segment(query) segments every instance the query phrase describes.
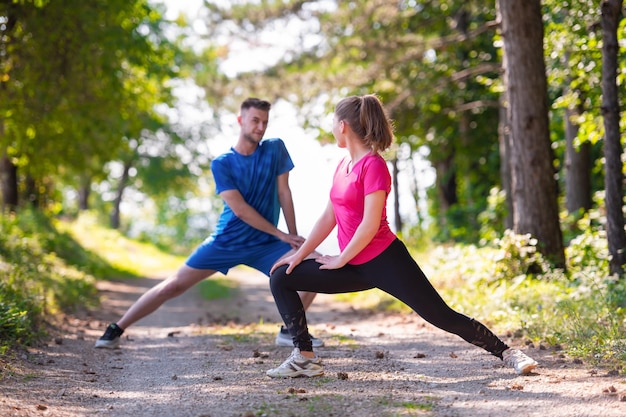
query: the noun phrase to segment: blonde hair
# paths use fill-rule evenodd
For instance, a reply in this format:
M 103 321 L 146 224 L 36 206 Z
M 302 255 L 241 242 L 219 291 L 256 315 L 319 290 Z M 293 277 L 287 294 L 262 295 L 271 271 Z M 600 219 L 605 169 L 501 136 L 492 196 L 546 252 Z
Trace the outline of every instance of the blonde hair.
M 338 120 L 342 120 L 348 123 L 353 132 L 361 138 L 366 146 L 377 152 L 381 152 L 390 147 L 393 141 L 393 123 L 389 118 L 379 98 L 373 94 L 361 96 L 352 96 L 344 98 L 336 105 L 335 114 Z

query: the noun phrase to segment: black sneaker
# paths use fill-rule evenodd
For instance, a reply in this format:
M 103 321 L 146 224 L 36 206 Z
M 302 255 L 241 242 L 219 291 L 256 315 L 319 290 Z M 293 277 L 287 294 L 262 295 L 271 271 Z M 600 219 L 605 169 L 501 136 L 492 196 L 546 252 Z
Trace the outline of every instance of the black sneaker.
M 95 344 L 95 348 L 99 348 L 114 349 L 119 347 L 120 341 L 120 337 L 123 333 L 125 331 L 115 323 L 111 323 L 107 328 L 104 334 L 97 340 Z

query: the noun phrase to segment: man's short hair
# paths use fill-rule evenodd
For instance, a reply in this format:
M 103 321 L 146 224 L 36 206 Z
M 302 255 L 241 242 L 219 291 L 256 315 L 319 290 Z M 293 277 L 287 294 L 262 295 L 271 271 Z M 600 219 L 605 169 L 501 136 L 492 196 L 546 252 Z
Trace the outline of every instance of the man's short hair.
M 265 100 L 263 100 L 256 98 L 250 97 L 252 98 L 248 98 L 242 102 L 240 109 L 241 111 L 246 110 L 250 108 L 255 108 L 260 110 L 269 111 L 271 107 L 271 103 Z

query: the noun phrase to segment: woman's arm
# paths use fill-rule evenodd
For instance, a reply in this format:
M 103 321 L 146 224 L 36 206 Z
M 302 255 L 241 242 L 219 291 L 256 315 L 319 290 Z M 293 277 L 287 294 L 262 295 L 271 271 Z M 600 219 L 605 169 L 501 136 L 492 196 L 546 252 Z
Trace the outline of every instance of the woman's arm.
M 294 254 L 283 258 L 276 262 L 271 269 L 270 274 L 274 272 L 275 269 L 282 265 L 288 265 L 286 273 L 288 274 L 303 260 L 312 253 L 327 237 L 336 225 L 336 221 L 333 208 L 331 202 L 329 201 L 324 211 L 315 224 L 309 236 Z
M 339 256 L 321 256 L 317 261 L 323 264 L 319 269 L 336 269 L 344 266 L 370 243 L 379 229 L 383 210 L 386 203 L 386 194 L 384 190 L 379 190 L 366 195 L 364 201 L 364 215 L 362 220 L 356 230 L 354 235 L 348 244 Z

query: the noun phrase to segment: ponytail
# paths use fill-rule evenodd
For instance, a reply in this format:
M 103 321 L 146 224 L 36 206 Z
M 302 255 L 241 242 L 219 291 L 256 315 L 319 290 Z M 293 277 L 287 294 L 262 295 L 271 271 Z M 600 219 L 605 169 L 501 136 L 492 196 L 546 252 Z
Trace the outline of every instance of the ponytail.
M 356 134 L 363 140 L 364 144 L 376 152 L 384 151 L 390 146 L 393 140 L 393 127 L 379 98 L 375 94 L 360 96 L 352 96 L 342 99 L 336 106 L 335 113 L 339 120 L 343 120 L 348 123 L 355 134 Z

